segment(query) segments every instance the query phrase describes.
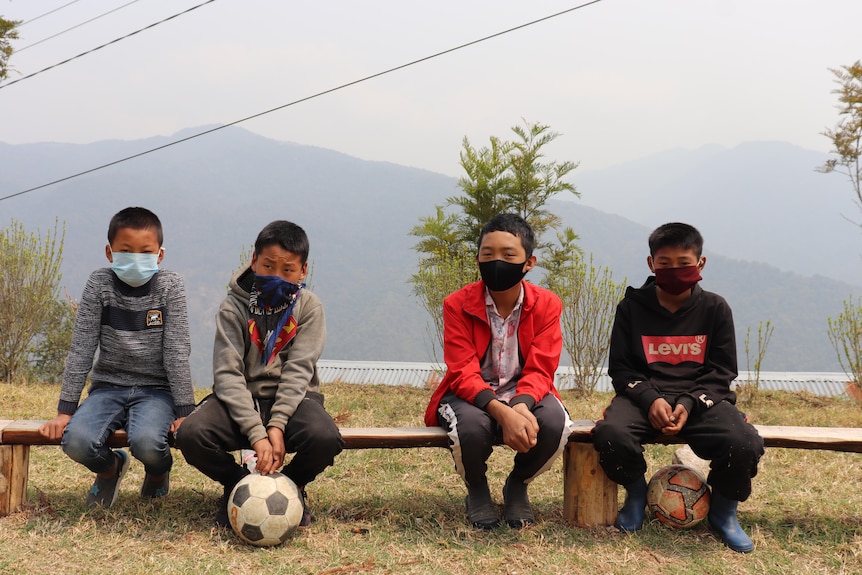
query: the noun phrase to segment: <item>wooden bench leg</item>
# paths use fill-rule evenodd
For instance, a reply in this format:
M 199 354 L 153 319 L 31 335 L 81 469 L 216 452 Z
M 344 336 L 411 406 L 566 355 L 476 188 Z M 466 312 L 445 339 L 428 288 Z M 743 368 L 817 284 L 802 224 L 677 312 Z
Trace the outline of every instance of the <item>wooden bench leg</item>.
M 26 502 L 28 477 L 30 445 L 0 445 L 0 517 L 8 515 L 17 510 Z
M 564 475 L 564 502 L 563 509 L 565 522 L 579 527 L 611 526 L 616 518 L 618 505 L 618 485 L 607 477 L 598 462 L 598 454 L 590 443 L 568 442 L 563 455 Z

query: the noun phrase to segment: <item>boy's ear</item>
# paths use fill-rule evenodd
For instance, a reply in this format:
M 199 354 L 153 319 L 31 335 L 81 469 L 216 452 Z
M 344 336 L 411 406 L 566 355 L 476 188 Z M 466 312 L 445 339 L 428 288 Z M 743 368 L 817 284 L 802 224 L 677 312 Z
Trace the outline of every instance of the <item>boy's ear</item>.
M 647 257 L 647 263 L 651 272 L 655 274 L 655 269 L 653 264 L 653 260 L 651 255 L 650 255 L 648 256 Z
M 308 268 L 308 261 L 307 261 L 302 264 L 302 265 L 300 273 L 300 281 L 304 281 L 307 276 Z
M 106 244 L 105 251 L 106 256 L 109 262 L 113 263 L 112 252 L 110 244 Z
M 157 264 L 161 263 L 163 259 L 165 254 L 165 250 L 164 247 L 160 247 L 158 256 L 157 260 Z
M 535 267 L 537 263 L 537 255 L 531 255 L 526 261 L 524 267 L 522 271 L 525 273 L 529 271 Z
M 697 265 L 699 270 L 702 271 L 704 268 L 706 264 L 706 257 L 702 256 L 699 261 Z

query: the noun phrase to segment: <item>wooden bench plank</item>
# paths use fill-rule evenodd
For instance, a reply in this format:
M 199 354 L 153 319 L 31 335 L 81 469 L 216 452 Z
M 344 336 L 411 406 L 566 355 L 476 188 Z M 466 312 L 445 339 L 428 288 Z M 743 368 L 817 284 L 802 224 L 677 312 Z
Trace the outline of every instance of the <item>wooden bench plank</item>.
M 592 447 L 592 431 L 596 422 L 590 420 L 576 420 L 564 454 L 564 491 L 563 500 L 564 520 L 570 524 L 587 527 L 612 524 L 616 515 L 618 486 L 607 478 L 598 463 L 598 455 Z M 30 445 L 57 445 L 59 441 L 48 440 L 37 433 L 42 420 L 0 420 L 0 516 L 8 514 L 25 502 Z M 862 428 L 845 428 L 755 425 L 767 447 L 826 450 L 862 453 Z M 449 442 L 446 430 L 437 427 L 341 427 L 346 449 L 447 447 Z M 112 435 L 108 443 L 113 447 L 128 446 L 126 431 L 120 430 Z M 677 436 L 659 436 L 651 443 L 662 444 L 678 444 L 685 443 Z
M 768 447 L 827 450 L 862 453 L 862 428 L 754 425 Z M 444 429 L 437 427 L 341 427 L 346 449 L 432 447 L 448 447 L 448 439 Z M 0 420 L 0 445 L 57 445 L 60 441 L 51 441 L 39 435 L 38 428 L 45 420 Z M 594 420 L 576 420 L 570 442 L 591 443 Z M 109 443 L 113 447 L 128 446 L 125 430 L 116 431 Z M 651 443 L 671 445 L 686 443 L 677 436 L 660 436 Z

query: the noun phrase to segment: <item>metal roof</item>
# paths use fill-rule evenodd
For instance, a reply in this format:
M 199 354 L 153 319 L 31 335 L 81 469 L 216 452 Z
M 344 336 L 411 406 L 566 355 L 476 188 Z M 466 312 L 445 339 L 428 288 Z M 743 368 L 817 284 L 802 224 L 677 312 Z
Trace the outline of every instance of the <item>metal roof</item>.
M 443 364 L 427 362 L 401 362 L 334 360 L 318 360 L 319 377 L 323 383 L 338 382 L 357 384 L 365 384 L 400 385 L 418 387 L 434 387 L 440 380 L 446 368 Z M 844 373 L 836 372 L 760 372 L 759 388 L 768 390 L 805 391 L 818 395 L 833 396 L 843 395 L 848 378 Z M 574 368 L 562 365 L 556 372 L 555 386 L 559 389 L 563 390 L 572 388 L 571 378 Z M 612 390 L 610 379 L 604 369 L 595 390 L 607 392 Z M 738 385 L 747 381 L 754 376 L 742 371 L 734 383 Z

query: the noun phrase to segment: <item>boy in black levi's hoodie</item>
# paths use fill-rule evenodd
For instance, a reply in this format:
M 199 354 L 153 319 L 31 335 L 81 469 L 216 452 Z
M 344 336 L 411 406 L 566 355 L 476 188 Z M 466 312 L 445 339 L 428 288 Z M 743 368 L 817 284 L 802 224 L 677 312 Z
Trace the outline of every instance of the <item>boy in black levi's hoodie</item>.
M 753 550 L 753 543 L 737 522 L 737 505 L 751 494 L 751 479 L 756 475 L 758 462 L 764 451 L 763 440 L 735 406 L 736 396 L 730 387 L 737 374 L 736 343 L 731 309 L 722 297 L 702 289 L 698 283 L 707 259 L 702 256 L 703 238 L 694 227 L 681 223 L 668 223 L 656 229 L 649 237 L 650 256 L 646 260 L 653 273 L 640 288 L 629 287 L 617 310 L 611 336 L 608 371 L 617 393 L 594 430 L 594 444 L 607 477 L 626 487 L 627 496 L 615 522 L 617 528 L 631 532 L 641 529 L 645 516 L 647 484 L 644 475 L 647 469 L 641 445 L 660 434 L 680 435 L 698 456 L 712 461 L 708 482 L 713 487 L 708 523 L 728 547 L 743 554 Z

